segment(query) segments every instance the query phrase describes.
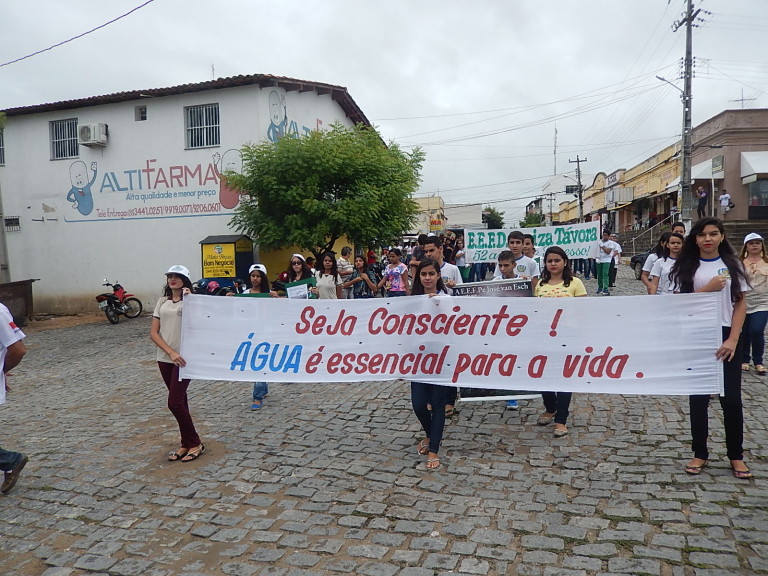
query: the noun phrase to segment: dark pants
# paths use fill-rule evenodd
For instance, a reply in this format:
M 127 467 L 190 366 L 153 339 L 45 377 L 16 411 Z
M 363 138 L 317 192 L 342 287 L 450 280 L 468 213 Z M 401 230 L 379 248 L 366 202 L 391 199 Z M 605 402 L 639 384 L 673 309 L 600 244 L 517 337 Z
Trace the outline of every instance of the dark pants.
M 615 259 L 612 259 L 610 268 L 609 273 L 609 287 L 614 287 L 617 275 L 617 263 Z
M 724 386 L 724 395 L 719 397 L 723 413 L 727 454 L 729 460 L 743 460 L 743 416 L 741 392 L 741 374 L 740 363 L 742 356 L 738 345 L 733 358 L 730 362 L 723 362 Z M 711 395 L 691 395 L 689 399 L 693 457 L 706 460 L 710 457 L 707 444 L 708 434 L 708 409 Z M 730 327 L 723 327 L 723 341 L 727 338 L 730 331 Z
M 765 337 L 764 333 L 768 319 L 768 311 L 761 311 L 747 314 L 740 338 L 740 345 L 742 352 L 742 362 L 748 364 L 751 360 L 755 366 L 763 364 L 763 360 L 765 345 Z
M 197 433 L 189 411 L 187 395 L 187 389 L 190 383 L 190 379 L 179 380 L 179 367 L 171 363 L 158 361 L 159 369 L 165 384 L 169 391 L 167 404 L 169 409 L 176 419 L 179 426 L 181 438 L 181 446 L 188 449 L 195 448 L 201 444 L 201 440 Z
M 442 439 L 445 422 L 445 413 L 446 399 L 450 391 L 453 390 L 455 399 L 455 387 L 449 387 L 419 382 L 411 382 L 411 397 L 413 410 L 420 422 L 425 434 L 429 439 L 429 452 L 438 453 Z M 427 408 L 427 404 L 431 404 L 432 408 L 431 413 Z
M 699 200 L 697 208 L 697 212 L 698 218 L 704 218 L 706 215 L 706 198 Z
M 11 471 L 16 465 L 23 456 L 21 453 L 11 451 L 0 448 L 0 471 Z
M 554 421 L 555 423 L 565 425 L 569 414 L 569 408 L 572 397 L 572 392 L 541 392 L 546 412 L 551 414 L 555 414 Z

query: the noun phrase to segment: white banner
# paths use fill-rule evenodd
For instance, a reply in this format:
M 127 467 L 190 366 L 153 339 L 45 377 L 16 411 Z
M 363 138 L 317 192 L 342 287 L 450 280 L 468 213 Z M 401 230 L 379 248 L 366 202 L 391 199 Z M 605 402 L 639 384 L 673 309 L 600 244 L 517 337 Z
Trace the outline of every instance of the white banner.
M 464 233 L 467 261 L 471 263 L 480 262 L 497 262 L 500 251 L 507 250 L 507 234 L 514 230 L 533 235 L 536 248 L 536 258 L 542 258 L 547 248 L 554 245 L 559 246 L 564 250 L 570 259 L 581 258 L 596 258 L 598 251 L 597 242 L 600 238 L 599 222 L 595 221 L 587 223 L 558 226 L 529 228 L 489 229 L 465 229 Z
M 239 381 L 297 382 L 301 383 L 377 381 L 400 378 L 446 385 L 518 390 L 541 390 L 648 395 L 719 394 L 722 390 L 722 367 L 714 355 L 721 342 L 719 294 L 703 293 L 663 297 L 635 296 L 603 298 L 511 298 L 411 297 L 386 299 L 301 301 L 287 299 L 185 296 L 184 303 L 181 353 L 188 365 L 181 371 L 184 378 Z M 670 327 L 685 326 L 685 334 L 696 334 L 695 338 L 682 336 Z

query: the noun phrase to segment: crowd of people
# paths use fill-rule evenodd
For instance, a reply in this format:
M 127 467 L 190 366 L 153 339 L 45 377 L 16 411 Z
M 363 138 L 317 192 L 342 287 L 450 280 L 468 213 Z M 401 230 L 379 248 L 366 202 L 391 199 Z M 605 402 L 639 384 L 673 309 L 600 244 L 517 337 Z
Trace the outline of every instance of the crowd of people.
M 753 477 L 743 458 L 743 411 L 741 397 L 741 375 L 752 367 L 763 376 L 764 332 L 768 318 L 768 259 L 763 238 L 754 233 L 747 236 L 739 256 L 727 241 L 722 221 L 708 216 L 697 221 L 687 236 L 682 224 L 675 224 L 671 231 L 662 235 L 642 278 L 650 295 L 702 292 L 718 292 L 722 302 L 722 343 L 713 353 L 723 366 L 724 394 L 719 398 L 723 411 L 727 453 L 733 475 L 740 480 Z M 376 254 L 353 254 L 345 246 L 339 259 L 329 252 L 322 255 L 317 268 L 313 270 L 302 255 L 292 254 L 288 267 L 270 287 L 264 265 L 255 264 L 251 267 L 249 292 L 275 297 L 284 296 L 280 283 L 314 278 L 313 294 L 320 298 L 372 298 L 383 294 L 390 297 L 409 296 L 450 297 L 454 288 L 465 281 L 465 271 L 453 262 L 462 262 L 463 243 L 458 238 L 450 242 L 435 236 L 425 236 L 409 251 L 396 246 L 386 251 L 388 265 L 376 267 Z M 184 296 L 192 287 L 187 269 L 177 264 L 167 271 L 163 298 L 158 302 L 152 319 L 151 338 L 158 348 L 157 362 L 168 392 L 168 407 L 179 424 L 181 446 L 168 456 L 169 461 L 189 462 L 204 454 L 205 448 L 194 427 L 187 403 L 188 380 L 179 379 L 179 369 L 186 363 L 179 353 L 180 319 Z M 567 253 L 559 246 L 549 246 L 542 258 L 542 269 L 532 256 L 533 238 L 515 230 L 507 235 L 507 250 L 500 251 L 494 270 L 494 280 L 529 279 L 534 297 L 586 297 L 586 287 L 572 267 Z M 411 384 L 411 405 L 425 436 L 415 445 L 418 453 L 426 457 L 425 469 L 434 470 L 441 466 L 439 452 L 447 417 L 453 413 L 457 388 L 413 380 Z M 708 422 L 709 395 L 691 395 L 689 399 L 692 457 L 684 466 L 685 473 L 698 476 L 709 461 Z M 536 423 L 544 427 L 554 422 L 553 437 L 566 437 L 572 393 L 542 390 L 543 410 Z M 618 259 L 622 249 L 606 230 L 598 244 L 595 272 L 598 280 L 598 294 L 604 294 L 611 282 L 611 260 Z M 260 409 L 269 387 L 266 382 L 255 382 L 252 409 Z

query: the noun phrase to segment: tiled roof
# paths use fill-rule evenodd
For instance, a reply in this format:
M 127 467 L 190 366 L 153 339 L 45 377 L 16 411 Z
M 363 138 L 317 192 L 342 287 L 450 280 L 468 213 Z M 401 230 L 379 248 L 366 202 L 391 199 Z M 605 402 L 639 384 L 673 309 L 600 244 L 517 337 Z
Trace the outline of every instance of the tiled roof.
M 8 109 L 4 111 L 8 117 L 60 110 L 64 110 L 144 99 L 148 97 L 159 97 L 250 85 L 258 85 L 262 87 L 280 87 L 288 91 L 314 91 L 321 95 L 328 94 L 339 104 L 349 118 L 355 123 L 371 125 L 365 115 L 349 94 L 345 87 L 284 77 L 269 75 L 257 74 L 255 75 L 241 75 L 198 83 L 186 84 L 164 88 L 159 88 L 122 92 L 85 98 Z

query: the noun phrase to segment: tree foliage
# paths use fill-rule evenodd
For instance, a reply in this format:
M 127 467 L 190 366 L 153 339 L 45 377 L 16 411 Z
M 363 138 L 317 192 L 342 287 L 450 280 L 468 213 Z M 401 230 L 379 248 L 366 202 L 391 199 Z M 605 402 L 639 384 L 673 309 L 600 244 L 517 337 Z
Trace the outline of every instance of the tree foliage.
M 2 131 L 4 129 L 6 121 L 6 116 L 4 112 L 0 111 L 0 131 Z
M 544 223 L 544 215 L 539 213 L 532 212 L 527 214 L 524 219 L 520 220 L 519 225 L 520 228 L 530 228 L 540 226 Z
M 486 206 L 483 210 L 483 220 L 487 225 L 487 229 L 500 229 L 504 228 L 504 212 L 500 212 L 496 209 L 490 206 Z
M 269 142 L 244 146 L 243 151 L 243 174 L 227 173 L 227 181 L 240 189 L 241 199 L 232 222 L 236 229 L 251 236 L 262 248 L 273 249 L 296 246 L 312 252 L 317 259 L 343 235 L 359 246 L 380 246 L 392 243 L 412 228 L 419 206 L 410 198 L 418 187 L 424 155 L 420 149 L 407 153 L 394 144 L 386 146 L 375 129 L 361 125 L 350 128 L 335 123 L 329 131 L 317 131 L 298 138 L 284 138 L 275 143 Z

